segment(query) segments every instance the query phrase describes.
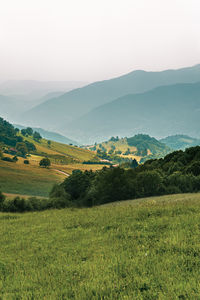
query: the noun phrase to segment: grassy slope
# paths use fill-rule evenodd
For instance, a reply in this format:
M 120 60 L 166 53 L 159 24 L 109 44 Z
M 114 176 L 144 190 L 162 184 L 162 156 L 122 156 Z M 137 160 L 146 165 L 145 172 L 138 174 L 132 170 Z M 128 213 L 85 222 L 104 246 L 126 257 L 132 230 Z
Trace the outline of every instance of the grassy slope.
M 0 160 L 0 190 L 4 192 L 11 193 L 46 196 L 48 195 L 53 185 L 56 183 L 62 182 L 66 176 L 63 174 L 53 171 L 55 170 L 49 169 L 41 168 L 37 165 L 32 164 L 32 162 L 29 166 L 19 162 L 15 163 L 6 162 Z
M 52 141 L 49 149 L 46 139 L 42 139 L 40 143 L 35 142 L 32 138 L 28 137 L 27 140 L 35 144 L 37 151 L 41 155 L 32 155 L 28 158 L 30 162 L 29 166 L 24 164 L 24 159 L 19 157 L 18 163 L 13 163 L 2 161 L 0 159 L 0 190 L 7 193 L 27 195 L 42 196 L 48 196 L 49 192 L 54 184 L 62 182 L 67 176 L 57 171 L 58 170 L 66 172 L 67 174 L 71 174 L 74 169 L 88 170 L 92 169 L 94 170 L 99 169 L 103 167 L 102 165 L 82 165 L 81 162 L 89 160 L 93 158 L 96 155 L 91 151 L 84 149 L 55 142 Z M 64 164 L 53 163 L 49 169 L 39 168 L 39 161 L 47 155 L 65 156 L 74 159 L 76 163 L 62 165 Z M 5 154 L 5 156 L 11 156 L 6 154 Z
M 33 138 L 27 137 L 29 138 L 24 138 L 30 142 L 34 143 L 38 152 L 41 153 L 45 153 L 53 155 L 62 155 L 73 158 L 76 160 L 81 162 L 86 161 L 92 159 L 95 155 L 95 153 L 91 151 L 73 146 L 51 141 L 51 145 L 52 146 L 48 147 L 47 140 L 43 139 L 42 139 L 40 143 L 37 142 L 32 139 Z
M 0 264 L 0 296 L 4 299 L 75 299 L 79 300 L 98 299 L 178 299 L 199 299 L 200 289 L 200 273 L 199 262 L 200 248 L 199 231 L 200 209 L 200 194 L 186 194 L 143 199 L 88 209 L 75 209 L 53 210 L 37 213 L 15 214 L 0 214 L 0 251 L 1 255 Z
M 68 174 L 71 174 L 73 170 L 78 169 L 83 170 L 95 170 L 100 169 L 104 166 L 100 165 L 87 165 L 78 163 L 76 164 L 61 165 L 57 164 L 52 164 L 49 169 L 39 167 L 39 162 L 42 157 L 40 156 L 33 155 L 29 158 L 30 164 L 28 165 L 23 164 L 24 159 L 19 157 L 18 163 L 13 163 L 0 160 L 0 189 L 2 192 L 16 194 L 28 195 L 41 196 L 48 196 L 49 193 L 52 187 L 55 183 L 61 183 L 67 176 L 58 171 L 62 171 Z

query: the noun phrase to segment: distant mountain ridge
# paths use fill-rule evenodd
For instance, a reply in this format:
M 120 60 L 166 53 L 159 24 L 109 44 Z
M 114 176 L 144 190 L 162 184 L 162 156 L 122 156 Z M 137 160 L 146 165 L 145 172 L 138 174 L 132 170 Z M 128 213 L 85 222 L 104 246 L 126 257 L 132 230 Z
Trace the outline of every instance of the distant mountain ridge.
M 176 134 L 178 135 L 169 136 L 160 140 L 160 142 L 164 143 L 165 144 L 169 147 L 174 150 L 184 150 L 187 148 L 200 145 L 200 139 L 189 137 L 191 136 L 184 135 L 180 135 Z
M 65 128 L 67 128 L 69 123 L 79 118 L 93 109 L 104 104 L 106 104 L 118 98 L 129 94 L 142 93 L 162 85 L 169 85 L 177 83 L 193 83 L 200 80 L 200 65 L 188 68 L 184 68 L 176 70 L 169 70 L 158 72 L 149 72 L 138 70 L 122 76 L 112 79 L 93 83 L 84 87 L 73 90 L 58 97 L 49 100 L 33 108 L 22 115 L 22 120 L 31 122 L 32 126 L 36 125 L 51 129 L 56 129 L 65 132 Z
M 63 132 L 69 136 L 73 135 L 75 139 L 81 139 L 82 143 L 85 142 L 87 143 L 104 139 L 110 136 L 116 135 L 123 136 L 130 136 L 139 133 L 143 133 L 152 135 L 158 138 L 163 136 L 172 135 L 177 132 L 184 132 L 186 135 L 199 136 L 200 128 L 199 116 L 200 110 L 200 83 L 195 83 L 191 84 L 178 84 L 158 87 L 152 90 L 139 94 L 130 94 L 98 107 L 76 120 L 70 123 Z

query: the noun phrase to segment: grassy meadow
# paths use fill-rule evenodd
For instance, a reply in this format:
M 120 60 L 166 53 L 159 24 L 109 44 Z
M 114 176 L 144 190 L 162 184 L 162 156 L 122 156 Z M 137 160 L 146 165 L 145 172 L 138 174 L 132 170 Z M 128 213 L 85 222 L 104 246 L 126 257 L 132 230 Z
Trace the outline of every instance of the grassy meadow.
M 63 155 L 67 157 L 71 158 L 78 162 L 81 162 L 91 160 L 95 157 L 95 153 L 86 149 L 75 147 L 77 146 L 68 145 L 60 143 L 53 141 L 51 141 L 51 145 L 49 147 L 46 139 L 41 139 L 40 142 L 35 141 L 32 137 L 24 137 L 24 139 L 34 144 L 36 148 L 38 153 L 42 154 L 44 153 L 48 155 Z
M 100 299 L 173 299 L 199 299 L 200 291 L 200 194 L 181 194 L 169 196 L 157 197 L 115 203 L 98 207 L 79 209 L 50 210 L 42 212 L 18 214 L 0 213 L 0 254 L 0 299 L 75 299 L 79 300 Z
M 63 181 L 66 177 L 64 174 L 56 172 L 51 169 L 41 168 L 37 165 L 32 164 L 28 165 L 19 162 L 15 163 L 6 162 L 0 160 L 0 189 L 2 192 L 9 193 L 30 195 L 41 196 L 48 196 L 49 193 L 52 187 L 55 183 L 59 183 Z
M 13 163 L 0 160 L 0 189 L 2 192 L 16 194 L 28 195 L 39 196 L 48 196 L 50 191 L 55 183 L 59 183 L 63 182 L 67 175 L 65 174 L 71 174 L 73 170 L 77 169 L 84 170 L 94 170 L 101 169 L 104 165 L 88 165 L 79 163 L 75 164 L 62 165 L 58 164 L 52 164 L 50 168 L 43 168 L 39 167 L 39 162 L 42 158 L 42 156 L 31 155 L 28 159 L 29 159 L 30 163 L 29 165 L 24 164 L 24 159 L 19 157 L 17 162 Z

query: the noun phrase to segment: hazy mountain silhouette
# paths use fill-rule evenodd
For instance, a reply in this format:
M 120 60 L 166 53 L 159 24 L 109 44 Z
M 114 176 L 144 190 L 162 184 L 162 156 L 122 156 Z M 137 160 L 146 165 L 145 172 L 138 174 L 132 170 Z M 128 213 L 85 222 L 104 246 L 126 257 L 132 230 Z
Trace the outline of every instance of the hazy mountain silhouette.
M 160 141 L 169 147 L 174 150 L 178 150 L 180 149 L 184 150 L 186 148 L 195 146 L 200 145 L 200 139 L 198 139 L 185 135 L 181 135 L 176 134 L 178 135 L 169 136 L 160 140 Z
M 117 98 L 132 93 L 141 93 L 162 85 L 168 85 L 176 83 L 192 83 L 200 80 L 200 64 L 193 67 L 176 70 L 169 70 L 158 72 L 134 71 L 128 74 L 112 79 L 94 83 L 71 91 L 60 96 L 49 100 L 31 109 L 22 116 L 22 121 L 31 122 L 32 125 L 35 125 L 53 129 L 64 128 L 68 128 L 68 123 L 95 108 L 103 104 L 108 103 Z
M 193 84 L 179 84 L 168 86 L 162 86 L 141 94 L 131 94 L 117 99 L 109 103 L 96 108 L 78 119 L 70 123 L 67 127 L 63 127 L 63 132 L 68 135 L 87 143 L 104 139 L 114 135 L 121 135 L 119 136 L 132 135 L 138 133 L 143 133 L 150 134 L 156 137 L 161 137 L 175 134 L 178 132 L 183 132 L 186 134 L 198 137 L 200 136 L 200 124 L 199 120 L 200 110 L 200 83 Z

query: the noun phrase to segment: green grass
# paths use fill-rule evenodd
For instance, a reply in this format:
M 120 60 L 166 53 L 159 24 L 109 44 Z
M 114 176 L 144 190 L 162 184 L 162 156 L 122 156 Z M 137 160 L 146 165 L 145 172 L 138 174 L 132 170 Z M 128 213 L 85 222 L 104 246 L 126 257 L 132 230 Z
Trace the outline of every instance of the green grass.
M 79 300 L 100 299 L 173 299 L 199 299 L 200 291 L 200 194 L 184 194 L 129 201 L 87 209 L 73 209 L 53 210 L 37 213 L 15 214 L 0 213 L 0 254 L 0 299 L 75 299 Z
M 6 162 L 0 160 L 0 189 L 2 192 L 9 193 L 30 195 L 41 196 L 48 196 L 49 193 L 52 187 L 55 183 L 61 183 L 66 177 L 66 176 L 51 169 L 40 168 L 38 165 L 32 165 L 32 161 L 30 165 L 25 165 L 21 160 L 16 163 Z
M 95 153 L 91 151 L 77 147 L 60 143 L 53 141 L 51 141 L 51 143 L 50 147 L 48 146 L 47 141 L 46 139 L 42 139 L 39 143 L 34 140 L 30 137 L 24 137 L 26 140 L 34 144 L 36 147 L 38 153 L 44 153 L 51 155 L 59 155 L 63 156 L 63 155 L 69 158 L 73 159 L 78 162 L 81 162 L 91 160 L 95 157 Z

